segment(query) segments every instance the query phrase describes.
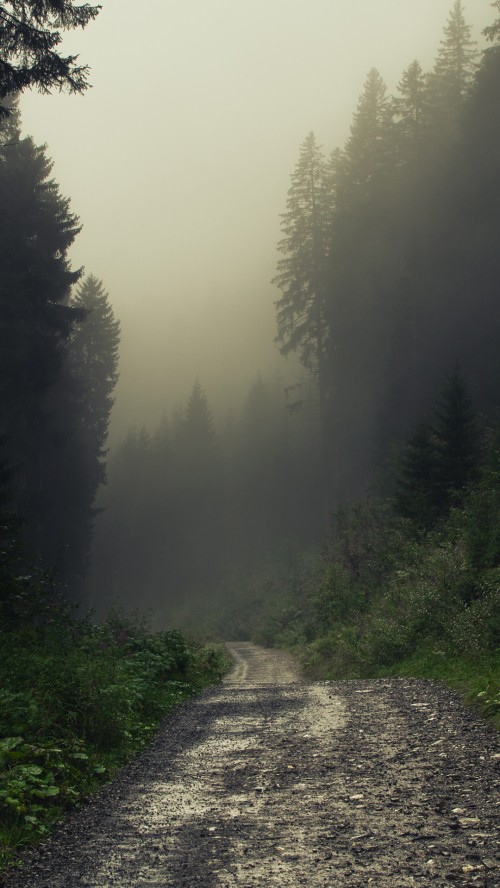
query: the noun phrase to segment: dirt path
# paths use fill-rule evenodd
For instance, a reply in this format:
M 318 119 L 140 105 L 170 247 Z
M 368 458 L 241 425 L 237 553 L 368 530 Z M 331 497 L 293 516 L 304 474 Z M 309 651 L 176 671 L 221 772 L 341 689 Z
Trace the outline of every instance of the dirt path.
M 168 722 L 154 744 L 88 806 L 72 815 L 43 848 L 35 852 L 23 873 L 7 883 L 18 888 L 159 888 L 163 886 L 204 886 L 208 888 L 239 886 L 340 886 L 496 886 L 500 885 L 499 837 L 494 816 L 499 814 L 498 774 L 500 753 L 496 735 L 461 706 L 454 694 L 434 684 L 413 679 L 303 684 L 292 661 L 285 654 L 242 644 L 231 645 L 236 666 L 223 686 L 204 693 Z

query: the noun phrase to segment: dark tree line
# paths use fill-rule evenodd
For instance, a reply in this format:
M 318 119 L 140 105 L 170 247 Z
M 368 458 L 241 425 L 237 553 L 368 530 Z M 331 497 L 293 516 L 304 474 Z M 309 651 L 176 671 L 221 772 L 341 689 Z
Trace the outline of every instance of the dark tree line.
M 325 156 L 312 132 L 304 139 L 288 193 L 276 279 L 281 295 L 277 302 L 277 345 L 284 356 L 296 355 L 304 368 L 304 383 L 288 393 L 294 412 L 285 410 L 281 387 L 257 378 L 240 410 L 216 424 L 200 384 L 196 383 L 186 405 L 163 419 L 154 433 L 134 427 L 114 454 L 97 544 L 91 594 L 94 602 L 115 597 L 133 607 L 139 602 L 160 611 L 212 597 L 210 590 L 223 587 L 231 598 L 232 571 L 249 575 L 288 539 L 302 546 L 318 541 L 333 508 L 360 494 L 377 477 L 397 443 L 402 454 L 395 508 L 427 529 L 444 516 L 473 481 L 482 439 L 473 419 L 464 378 L 480 411 L 492 414 L 498 402 L 499 260 L 497 241 L 500 219 L 500 121 L 497 97 L 500 84 L 500 54 L 494 45 L 481 55 L 472 40 L 460 1 L 453 4 L 433 70 L 425 73 L 416 60 L 403 72 L 396 96 L 390 96 L 377 69 L 368 73 L 345 147 Z M 447 376 L 442 417 L 427 419 Z M 494 24 L 486 35 L 495 40 L 499 28 Z M 459 442 L 447 421 L 457 423 Z
M 82 281 L 82 270 L 72 270 L 67 253 L 80 229 L 79 220 L 51 177 L 52 167 L 44 146 L 36 146 L 31 138 L 22 138 L 16 102 L 9 98 L 10 113 L 0 125 L 0 386 L 2 459 L 8 470 L 10 498 L 5 506 L 21 518 L 26 544 L 74 587 L 86 570 L 92 533 L 95 495 L 104 478 L 105 445 L 113 392 L 117 377 L 119 330 L 101 283 L 92 276 Z
M 93 605 L 108 604 L 114 599 L 129 606 L 148 606 L 159 616 L 196 610 L 195 601 L 206 602 L 234 570 L 250 571 L 288 538 L 305 545 L 315 542 L 322 530 L 316 507 L 321 494 L 318 469 L 319 444 L 315 414 L 290 415 L 283 404 L 283 384 L 279 379 L 269 381 L 256 376 L 241 407 L 216 423 L 201 384 L 197 380 L 185 405 L 162 419 L 153 434 L 135 425 L 110 457 L 109 485 L 105 492 L 88 591 Z
M 322 411 L 324 489 L 331 487 L 330 507 L 360 494 L 387 457 L 392 441 L 403 439 L 429 411 L 446 375 L 458 363 L 481 410 L 491 414 L 498 406 L 500 303 L 500 263 L 497 243 L 500 224 L 500 82 L 499 19 L 484 33 L 493 44 L 480 54 L 465 20 L 462 3 L 458 0 L 452 6 L 433 70 L 425 73 L 416 60 L 403 72 L 396 96 L 390 96 L 377 69 L 369 72 L 354 115 L 347 144 L 326 158 L 311 132 L 302 144 L 283 219 L 283 233 L 276 282 L 283 292 L 277 303 L 277 342 L 283 354 L 296 353 L 317 384 Z

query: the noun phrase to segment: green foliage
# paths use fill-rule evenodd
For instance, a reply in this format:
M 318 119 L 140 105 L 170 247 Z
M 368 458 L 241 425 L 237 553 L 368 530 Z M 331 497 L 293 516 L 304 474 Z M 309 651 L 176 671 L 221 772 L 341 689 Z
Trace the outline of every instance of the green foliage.
M 473 567 L 479 570 L 500 566 L 500 424 L 487 437 L 478 479 L 473 486 L 465 505 L 466 527 L 465 535 L 468 557 Z
M 437 509 L 433 484 L 435 474 L 436 460 L 435 444 L 429 423 L 421 422 L 414 433 L 407 442 L 406 449 L 403 455 L 397 481 L 396 506 L 398 513 L 414 522 L 415 526 L 424 529 L 430 529 L 435 522 L 437 515 Z
M 466 493 L 477 477 L 481 446 L 481 435 L 469 392 L 461 373 L 456 369 L 447 379 L 434 414 L 433 424 L 421 421 L 413 435 L 408 439 L 398 474 L 395 505 L 398 514 L 411 520 L 418 530 L 430 530 L 436 523 L 439 517 L 448 513 L 451 507 L 462 504 Z
M 9 862 L 14 848 L 46 834 L 51 824 L 68 805 L 74 805 L 139 750 L 150 738 L 166 714 L 188 696 L 208 684 L 220 681 L 229 664 L 226 652 L 218 645 L 205 646 L 173 629 L 152 633 L 143 619 L 113 612 L 100 624 L 73 618 L 67 609 L 50 600 L 44 605 L 40 594 L 36 619 L 33 612 L 0 632 L 0 848 L 0 864 Z
M 447 380 L 435 411 L 435 420 L 433 426 L 435 436 L 436 458 L 434 485 L 441 515 L 451 506 L 462 503 L 464 493 L 475 478 L 480 454 L 480 436 L 476 417 L 469 392 L 462 376 L 457 367 Z
M 418 460 L 405 458 L 408 503 L 412 492 L 409 480 L 411 467 L 417 509 L 398 515 L 383 500 L 365 499 L 336 513 L 330 540 L 322 552 L 296 559 L 294 566 L 281 564 L 281 580 L 277 563 L 268 603 L 253 631 L 255 640 L 294 648 L 301 656 L 307 673 L 316 678 L 338 679 L 407 674 L 444 678 L 459 689 L 492 720 L 499 720 L 498 655 L 500 648 L 500 476 L 498 428 L 486 432 L 481 461 L 477 463 L 480 437 L 469 402 L 461 397 L 447 399 L 455 408 L 440 413 L 443 419 L 439 432 L 444 459 L 435 445 L 431 472 L 417 473 Z M 426 528 L 418 495 L 425 479 L 428 503 L 438 503 L 443 490 L 452 492 L 446 513 Z M 427 444 L 429 426 L 419 430 Z M 453 394 L 464 388 L 452 379 Z M 413 435 L 411 455 L 415 457 L 417 437 Z M 461 414 L 460 423 L 443 421 Z M 454 452 L 464 457 L 455 461 Z M 457 427 L 464 431 L 463 441 Z

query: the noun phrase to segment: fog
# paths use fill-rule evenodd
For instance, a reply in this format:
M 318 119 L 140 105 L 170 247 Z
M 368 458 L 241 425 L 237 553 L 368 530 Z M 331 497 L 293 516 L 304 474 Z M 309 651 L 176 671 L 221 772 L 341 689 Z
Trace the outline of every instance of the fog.
M 418 58 L 425 70 L 431 69 L 451 0 L 291 0 L 149 2 L 140 7 L 129 0 L 105 0 L 100 16 L 83 32 L 70 32 L 65 47 L 90 66 L 92 89 L 82 96 L 24 94 L 21 105 L 24 131 L 46 145 L 54 163 L 54 176 L 84 226 L 71 252 L 72 263 L 102 279 L 122 325 L 121 374 L 113 416 L 111 441 L 117 440 L 133 420 L 154 425 L 162 411 L 186 399 L 197 375 L 216 410 L 239 400 L 257 371 L 280 367 L 293 378 L 301 372 L 297 363 L 280 360 L 275 345 L 274 301 L 279 294 L 269 282 L 275 272 L 281 213 L 300 144 L 312 128 L 326 151 L 345 143 L 354 109 L 369 68 L 377 67 L 391 92 L 412 59 Z M 477 40 L 493 16 L 489 0 L 469 0 L 465 10 Z

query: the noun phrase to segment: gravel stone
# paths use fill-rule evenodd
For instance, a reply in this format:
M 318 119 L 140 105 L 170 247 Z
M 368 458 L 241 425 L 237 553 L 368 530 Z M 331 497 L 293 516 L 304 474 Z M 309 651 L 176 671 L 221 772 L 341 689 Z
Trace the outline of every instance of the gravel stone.
M 8 875 L 7 888 L 156 888 L 192 886 L 207 888 L 308 886 L 312 888 L 437 886 L 500 886 L 498 813 L 500 764 L 498 734 L 463 706 L 455 693 L 434 682 L 411 679 L 304 683 L 293 660 L 282 652 L 262 649 L 248 643 L 229 644 L 236 665 L 223 685 L 205 692 L 169 717 L 151 746 L 84 807 L 72 813 L 47 842 L 27 854 L 23 868 Z

